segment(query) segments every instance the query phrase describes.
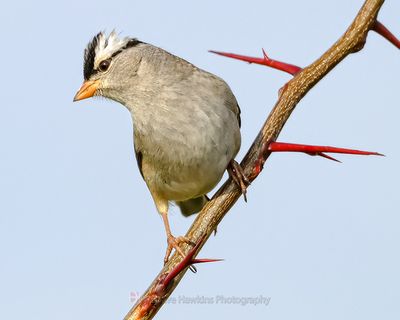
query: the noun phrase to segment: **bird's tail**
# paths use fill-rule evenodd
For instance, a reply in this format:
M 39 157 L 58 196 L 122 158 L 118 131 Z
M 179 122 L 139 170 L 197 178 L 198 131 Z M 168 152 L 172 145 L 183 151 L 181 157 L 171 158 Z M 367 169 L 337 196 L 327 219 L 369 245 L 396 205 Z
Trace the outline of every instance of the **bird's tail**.
M 183 201 L 177 201 L 176 203 L 180 208 L 181 211 L 183 215 L 187 217 L 193 214 L 198 213 L 209 200 L 209 199 L 206 194 L 201 196 L 196 198 L 195 198 Z

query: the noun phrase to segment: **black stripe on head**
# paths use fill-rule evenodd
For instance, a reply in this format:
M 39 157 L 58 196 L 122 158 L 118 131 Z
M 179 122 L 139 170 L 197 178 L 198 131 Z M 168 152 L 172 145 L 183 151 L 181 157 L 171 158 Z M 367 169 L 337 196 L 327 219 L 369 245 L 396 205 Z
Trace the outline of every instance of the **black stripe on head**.
M 122 52 L 124 50 L 138 45 L 139 44 L 144 43 L 134 38 L 133 38 L 129 40 L 126 45 L 119 50 L 113 53 L 111 57 L 112 58 L 116 56 Z
M 99 40 L 100 37 L 102 33 L 101 32 L 94 36 L 94 37 L 91 42 L 88 43 L 87 47 L 84 52 L 84 66 L 83 71 L 85 80 L 88 80 L 93 73 L 94 69 L 95 54 L 95 50 L 98 44 Z
M 128 42 L 124 47 L 124 49 L 130 48 L 138 45 L 139 44 L 144 43 L 135 38 L 131 38 Z
M 88 45 L 84 52 L 84 79 L 87 80 L 94 74 L 98 72 L 97 70 L 94 70 L 94 64 L 96 53 L 96 48 L 98 45 L 100 36 L 103 34 L 101 32 L 96 35 Z M 144 43 L 134 38 L 132 38 L 127 42 L 125 46 L 120 49 L 112 54 L 111 58 L 116 56 L 124 50 L 139 45 L 137 44 Z M 105 38 L 105 48 L 108 44 L 108 38 Z

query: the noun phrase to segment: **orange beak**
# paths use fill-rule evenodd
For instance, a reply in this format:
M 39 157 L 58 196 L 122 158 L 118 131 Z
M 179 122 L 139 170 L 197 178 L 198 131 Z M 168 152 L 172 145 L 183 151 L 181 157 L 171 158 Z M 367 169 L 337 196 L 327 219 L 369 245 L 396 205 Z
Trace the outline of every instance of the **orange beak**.
M 74 102 L 77 101 L 92 97 L 95 93 L 98 87 L 99 87 L 100 82 L 99 80 L 96 80 L 92 81 L 86 81 L 84 82 L 79 90 L 76 94 L 73 100 Z

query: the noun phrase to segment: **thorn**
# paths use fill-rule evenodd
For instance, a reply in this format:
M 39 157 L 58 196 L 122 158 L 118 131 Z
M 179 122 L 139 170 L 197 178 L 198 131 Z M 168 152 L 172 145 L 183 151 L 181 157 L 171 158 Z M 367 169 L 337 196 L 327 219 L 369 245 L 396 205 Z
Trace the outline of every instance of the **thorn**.
M 306 153 L 312 156 L 320 156 L 327 159 L 341 163 L 341 161 L 340 161 L 335 158 L 328 155 L 324 153 L 320 152 L 321 153 Z
M 247 62 L 251 64 L 252 63 L 258 64 L 265 65 L 265 60 L 266 59 L 253 57 L 242 55 L 232 53 L 209 50 L 210 53 L 212 53 L 223 56 L 239 60 Z
M 263 48 L 262 49 L 265 65 L 266 65 L 272 68 L 286 72 L 294 76 L 303 69 L 299 67 L 291 64 L 290 64 L 275 60 L 269 58 L 269 57 Z
M 188 267 L 189 267 L 194 264 L 200 263 L 204 263 L 213 262 L 223 261 L 223 259 L 193 259 L 193 257 L 199 248 L 203 241 L 206 236 L 204 234 L 203 236 L 197 243 L 188 253 L 182 261 L 180 262 L 161 280 L 163 288 L 166 288 L 176 276 Z
M 271 59 L 268 57 L 264 49 L 262 49 L 263 54 L 263 58 L 252 57 L 248 56 L 231 53 L 209 50 L 209 52 L 223 56 L 243 61 L 250 63 L 260 64 L 261 65 L 265 65 L 278 70 L 286 72 L 293 76 L 303 69 L 294 65 Z
M 193 257 L 202 244 L 206 237 L 205 233 L 199 240 L 196 244 L 188 253 L 183 260 L 179 263 L 168 273 L 161 274 L 158 278 L 156 283 L 151 291 L 147 295 L 143 300 L 138 302 L 137 311 L 138 317 L 134 317 L 137 318 L 142 319 L 143 316 L 147 314 L 158 305 L 159 305 L 166 293 L 168 287 L 176 276 L 182 271 L 186 268 L 194 264 L 199 263 L 215 262 L 224 260 L 220 259 L 193 259 Z
M 396 38 L 396 36 L 389 31 L 382 23 L 377 20 L 371 29 L 383 37 L 390 42 L 399 49 L 400 49 L 400 40 Z
M 341 161 L 337 160 L 337 159 L 326 154 L 321 152 L 322 153 L 317 154 L 317 155 L 325 158 L 336 162 L 341 163 Z
M 384 155 L 376 152 L 365 151 L 350 149 L 340 148 L 328 146 L 318 146 L 301 144 L 297 144 L 277 142 L 271 142 L 268 147 L 268 151 L 273 152 L 300 152 L 308 154 L 314 156 L 319 156 L 335 161 L 340 162 L 340 161 L 332 157 L 325 154 L 326 153 L 336 153 L 358 155 L 371 155 L 382 156 Z
M 263 49 L 265 48 L 262 48 L 263 56 L 264 56 L 264 60 L 266 61 L 270 60 L 270 59 L 267 54 L 265 50 Z
M 197 274 L 197 269 L 194 265 L 190 265 L 189 268 L 191 272 L 195 274 L 196 272 Z
M 217 227 L 213 230 L 214 236 L 214 238 L 217 234 Z
M 297 144 L 278 142 L 270 142 L 268 149 L 271 152 L 303 152 L 308 153 L 306 152 L 313 153 L 319 152 L 338 153 L 346 154 L 365 155 L 375 155 L 382 156 L 384 155 L 376 152 L 365 151 L 352 149 L 340 148 L 328 146 L 317 146 L 313 145 Z
M 192 264 L 206 263 L 213 262 L 217 262 L 224 261 L 224 259 L 193 259 L 192 262 Z

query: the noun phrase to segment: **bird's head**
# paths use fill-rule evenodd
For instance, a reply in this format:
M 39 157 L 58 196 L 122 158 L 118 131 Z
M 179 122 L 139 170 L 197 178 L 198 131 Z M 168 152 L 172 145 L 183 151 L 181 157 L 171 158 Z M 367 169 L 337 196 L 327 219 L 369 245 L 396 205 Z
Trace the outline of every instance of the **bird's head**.
M 124 98 L 120 95 L 124 92 L 123 88 L 132 84 L 140 64 L 141 58 L 136 49 L 143 43 L 136 39 L 127 37 L 121 38 L 113 31 L 108 36 L 101 32 L 96 35 L 89 43 L 84 52 L 84 62 L 83 69 L 84 81 L 81 87 L 74 97 L 74 102 L 94 96 L 103 96 L 120 102 Z

